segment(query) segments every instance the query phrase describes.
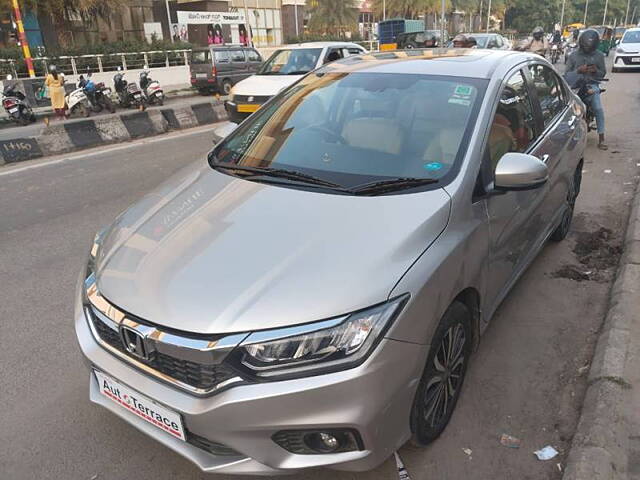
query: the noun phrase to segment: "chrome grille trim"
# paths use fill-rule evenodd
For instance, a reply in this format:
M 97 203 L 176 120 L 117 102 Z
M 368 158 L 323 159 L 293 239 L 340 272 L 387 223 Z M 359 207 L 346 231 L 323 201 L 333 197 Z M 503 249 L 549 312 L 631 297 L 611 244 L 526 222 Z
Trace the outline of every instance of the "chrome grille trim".
M 92 273 L 85 281 L 85 298 L 88 302 L 85 306 L 85 316 L 94 338 L 101 347 L 120 359 L 146 373 L 167 383 L 197 396 L 209 396 L 238 383 L 243 383 L 244 379 L 239 376 L 228 378 L 208 388 L 202 388 L 179 379 L 165 373 L 126 352 L 123 346 L 113 342 L 121 338 L 120 327 L 125 326 L 135 330 L 143 335 L 146 349 L 157 359 L 158 364 L 167 365 L 167 359 L 189 364 L 198 364 L 208 371 L 214 371 L 217 366 L 222 366 L 222 362 L 229 353 L 249 335 L 247 333 L 227 335 L 214 340 L 181 336 L 171 332 L 167 332 L 153 326 L 140 323 L 129 317 L 102 297 L 98 291 L 94 276 Z M 183 377 L 190 378 L 187 373 Z M 109 337 L 108 342 L 104 337 Z

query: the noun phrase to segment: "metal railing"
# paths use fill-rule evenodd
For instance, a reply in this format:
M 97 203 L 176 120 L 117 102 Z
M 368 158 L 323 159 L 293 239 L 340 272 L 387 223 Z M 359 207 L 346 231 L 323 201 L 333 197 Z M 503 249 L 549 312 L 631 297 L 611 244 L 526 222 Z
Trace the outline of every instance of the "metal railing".
M 89 70 L 93 72 L 103 72 L 116 71 L 120 66 L 123 70 L 140 69 L 146 66 L 150 68 L 164 68 L 174 66 L 181 66 L 189 64 L 190 49 L 180 50 L 152 51 L 105 54 L 94 54 L 74 56 L 44 57 L 37 57 L 33 59 L 36 76 L 44 76 L 50 64 L 56 64 L 58 71 L 68 75 L 76 75 L 81 74 Z M 4 78 L 7 74 L 11 74 L 16 78 L 29 77 L 23 60 L 7 59 L 0 59 L 0 75 Z

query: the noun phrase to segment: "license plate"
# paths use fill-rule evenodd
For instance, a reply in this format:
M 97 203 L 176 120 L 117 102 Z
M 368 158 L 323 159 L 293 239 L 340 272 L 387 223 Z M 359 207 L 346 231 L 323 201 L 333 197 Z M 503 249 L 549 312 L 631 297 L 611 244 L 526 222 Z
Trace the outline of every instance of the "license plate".
M 134 96 L 136 99 L 141 97 L 141 94 L 135 94 Z
M 250 104 L 239 104 L 237 108 L 238 112 L 243 113 L 252 113 L 256 111 L 260 108 L 260 105 Z
M 99 385 L 100 393 L 118 405 L 127 410 L 160 429 L 181 440 L 186 441 L 182 420 L 179 414 L 168 409 L 160 405 L 143 395 L 122 385 L 101 372 L 93 370 Z
M 18 111 L 19 109 L 18 107 L 14 107 L 10 109 L 9 108 L 9 113 L 14 113 Z
M 632 58 L 631 61 L 633 63 L 640 63 L 640 57 L 634 57 L 636 58 Z
M 103 94 L 108 95 L 110 95 L 112 92 L 110 88 L 106 88 L 108 89 L 103 90 Z
M 197 73 L 196 76 L 196 78 L 204 78 L 206 79 L 208 75 L 207 73 Z

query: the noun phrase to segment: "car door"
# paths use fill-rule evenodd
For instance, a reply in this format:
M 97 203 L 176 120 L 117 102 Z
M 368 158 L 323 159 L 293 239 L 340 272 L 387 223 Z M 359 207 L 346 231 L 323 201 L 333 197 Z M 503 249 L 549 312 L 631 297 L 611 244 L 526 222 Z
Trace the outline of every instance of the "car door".
M 246 49 L 245 51 L 247 59 L 248 67 L 248 74 L 251 75 L 255 74 L 259 69 L 262 63 L 262 59 L 260 55 L 256 50 L 252 49 Z
M 541 212 L 545 222 L 545 228 L 537 242 L 542 243 L 558 223 L 565 207 L 569 188 L 573 174 L 573 166 L 578 163 L 572 160 L 579 152 L 574 138 L 579 120 L 568 102 L 568 93 L 565 89 L 565 85 L 554 70 L 546 65 L 539 63 L 534 63 L 527 66 L 526 73 L 532 89 L 532 100 L 542 122 L 542 132 L 536 150 L 538 156 L 546 163 L 549 170 L 548 193 L 544 208 Z
M 231 70 L 232 80 L 234 84 L 242 80 L 248 76 L 249 72 L 247 64 L 244 50 L 239 48 L 229 50 L 229 54 L 231 59 Z
M 489 257 L 487 291 L 487 304 L 495 309 L 524 268 L 529 260 L 534 239 L 538 237 L 540 230 L 544 228 L 543 221 L 539 214 L 540 206 L 544 203 L 548 190 L 544 185 L 536 189 L 519 191 L 511 191 L 501 194 L 487 196 L 486 203 L 489 226 Z M 492 185 L 496 166 L 502 156 L 509 152 L 517 152 L 535 155 L 539 154 L 538 148 L 539 132 L 539 120 L 534 109 L 524 70 L 516 69 L 505 76 L 501 92 L 496 102 L 495 111 L 486 145 L 483 161 L 483 185 Z

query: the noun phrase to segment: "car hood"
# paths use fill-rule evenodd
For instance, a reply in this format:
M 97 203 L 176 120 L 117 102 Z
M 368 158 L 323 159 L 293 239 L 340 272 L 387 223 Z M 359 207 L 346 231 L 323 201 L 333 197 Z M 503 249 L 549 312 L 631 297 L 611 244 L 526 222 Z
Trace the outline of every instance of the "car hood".
M 291 85 L 304 75 L 254 75 L 237 83 L 233 88 L 233 95 L 259 96 L 274 96 L 283 89 Z
M 617 47 L 624 50 L 624 53 L 636 53 L 640 52 L 640 43 L 622 43 Z
M 96 262 L 96 277 L 99 290 L 106 299 L 124 311 L 156 324 L 185 331 L 210 334 L 249 331 L 294 325 L 344 314 L 385 300 L 397 282 L 417 258 L 444 230 L 449 218 L 450 198 L 443 189 L 411 194 L 371 197 L 345 196 L 273 186 L 239 179 L 211 170 L 208 165 L 198 164 L 179 174 L 127 210 L 105 232 Z

